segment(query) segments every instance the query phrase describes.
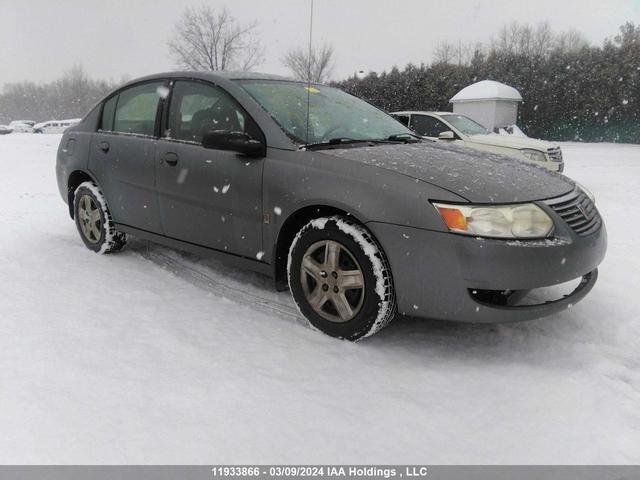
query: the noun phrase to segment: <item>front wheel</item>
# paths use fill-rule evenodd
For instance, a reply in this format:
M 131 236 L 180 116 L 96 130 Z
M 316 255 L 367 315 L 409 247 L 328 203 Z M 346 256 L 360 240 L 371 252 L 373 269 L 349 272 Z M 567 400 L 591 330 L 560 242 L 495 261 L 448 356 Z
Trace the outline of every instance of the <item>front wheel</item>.
M 74 218 L 79 233 L 86 247 L 97 253 L 112 253 L 120 250 L 126 245 L 126 234 L 117 231 L 114 224 L 102 191 L 94 182 L 86 181 L 79 185 L 74 194 Z
M 390 268 L 381 248 L 371 234 L 363 227 L 345 217 L 335 216 L 312 220 L 300 230 L 291 245 L 288 260 L 288 280 L 293 297 L 300 311 L 314 327 L 329 335 L 353 341 L 372 335 L 389 323 L 396 314 L 395 295 Z

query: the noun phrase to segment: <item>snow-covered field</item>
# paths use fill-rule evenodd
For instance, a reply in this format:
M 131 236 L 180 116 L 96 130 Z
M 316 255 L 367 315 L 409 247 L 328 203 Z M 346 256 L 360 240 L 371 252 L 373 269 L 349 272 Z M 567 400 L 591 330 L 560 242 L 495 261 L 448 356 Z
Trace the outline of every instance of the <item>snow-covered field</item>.
M 266 278 L 136 240 L 122 255 L 98 256 L 84 247 L 57 191 L 54 168 L 58 136 L 15 134 L 0 139 L 0 463 L 339 463 L 639 463 L 640 459 L 640 232 L 637 210 L 640 203 L 640 146 L 601 144 L 563 144 L 568 174 L 594 191 L 609 231 L 609 248 L 597 286 L 584 301 L 560 315 L 527 323 L 495 326 L 400 320 L 369 340 L 356 344 L 335 340 L 308 329 L 295 315 L 287 293 L 275 293 Z

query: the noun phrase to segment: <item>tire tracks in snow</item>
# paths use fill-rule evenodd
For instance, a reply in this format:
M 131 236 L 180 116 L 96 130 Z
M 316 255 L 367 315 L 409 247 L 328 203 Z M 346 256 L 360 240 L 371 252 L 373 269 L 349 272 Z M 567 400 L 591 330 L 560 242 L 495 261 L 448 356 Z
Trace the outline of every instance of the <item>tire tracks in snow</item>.
M 208 292 L 261 312 L 268 311 L 278 315 L 300 321 L 299 313 L 293 304 L 289 305 L 259 295 L 252 291 L 258 288 L 245 284 L 241 284 L 238 280 L 224 276 L 224 274 L 213 272 L 206 266 L 200 266 L 182 256 L 181 251 L 171 251 L 177 258 L 162 252 L 163 247 L 136 241 L 129 249 L 136 254 L 191 284 Z

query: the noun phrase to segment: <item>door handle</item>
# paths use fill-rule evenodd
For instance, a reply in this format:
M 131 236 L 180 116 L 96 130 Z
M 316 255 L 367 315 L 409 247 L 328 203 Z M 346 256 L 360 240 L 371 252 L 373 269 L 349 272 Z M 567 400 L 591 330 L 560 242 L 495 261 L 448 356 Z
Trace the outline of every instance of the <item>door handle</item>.
M 179 158 L 177 154 L 172 152 L 166 152 L 161 158 L 161 163 L 163 162 L 170 166 L 176 166 L 178 162 L 178 158 Z
M 102 152 L 106 153 L 109 151 L 110 147 L 109 143 L 105 141 L 102 141 L 98 143 L 98 147 Z

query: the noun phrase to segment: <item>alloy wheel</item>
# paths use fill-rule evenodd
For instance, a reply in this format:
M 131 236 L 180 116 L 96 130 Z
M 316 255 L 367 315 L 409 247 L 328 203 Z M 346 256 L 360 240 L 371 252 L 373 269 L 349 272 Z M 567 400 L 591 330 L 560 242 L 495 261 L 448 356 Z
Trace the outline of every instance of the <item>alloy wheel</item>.
M 79 223 L 83 236 L 92 244 L 98 243 L 102 234 L 102 224 L 100 211 L 93 198 L 89 195 L 84 194 L 80 197 L 78 205 L 78 215 Z
M 333 240 L 322 240 L 311 245 L 305 253 L 302 260 L 300 276 L 303 290 L 306 300 L 315 312 L 328 321 L 342 323 L 353 319 L 360 311 L 364 302 L 365 292 L 364 276 L 361 268 L 353 254 L 343 245 Z

